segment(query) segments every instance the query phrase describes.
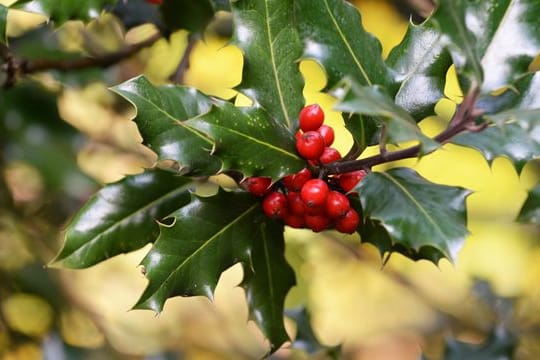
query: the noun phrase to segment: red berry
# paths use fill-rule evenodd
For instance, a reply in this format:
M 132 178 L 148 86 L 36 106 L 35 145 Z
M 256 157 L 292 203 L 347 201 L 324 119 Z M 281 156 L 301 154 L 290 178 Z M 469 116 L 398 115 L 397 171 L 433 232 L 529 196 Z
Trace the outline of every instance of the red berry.
M 147 0 L 145 1 L 151 4 L 160 5 L 163 3 L 163 0 Z
M 263 199 L 262 206 L 263 212 L 269 217 L 275 219 L 279 218 L 283 218 L 287 215 L 288 211 L 288 204 L 286 196 L 280 192 L 275 191 L 270 193 Z
M 305 107 L 300 111 L 299 118 L 299 125 L 301 130 L 305 132 L 317 130 L 324 122 L 324 113 L 321 107 L 317 104 L 313 104 Z
M 358 171 L 347 172 L 349 173 L 344 173 L 339 175 L 339 184 L 342 189 L 346 192 L 350 191 L 364 178 L 367 173 L 363 170 L 356 170 Z
M 284 217 L 284 220 L 285 224 L 291 227 L 296 228 L 303 228 L 305 224 L 304 216 L 290 213 Z
M 313 231 L 318 232 L 322 231 L 326 229 L 331 225 L 331 221 L 327 216 L 323 215 L 305 215 L 304 220 L 305 221 L 305 225 Z
M 335 137 L 334 131 L 332 127 L 322 124 L 317 130 L 323 137 L 325 144 L 326 147 L 331 146 L 334 141 L 334 137 Z
M 302 215 L 306 212 L 306 207 L 300 196 L 301 195 L 297 192 L 291 191 L 287 193 L 288 206 L 289 208 L 291 213 L 293 213 L 297 215 Z
M 305 214 L 308 215 L 323 215 L 327 216 L 326 213 L 324 204 L 319 206 L 310 207 L 306 206 L 305 207 Z
M 325 164 L 327 164 L 340 160 L 342 157 L 338 150 L 334 148 L 330 147 L 325 147 L 323 153 L 319 159 L 320 163 Z
M 299 131 L 296 131 L 295 135 L 295 139 L 298 140 L 302 135 L 302 131 L 298 130 Z
M 335 191 L 330 191 L 327 198 L 325 206 L 325 212 L 330 218 L 335 219 L 343 218 L 350 209 L 350 203 L 348 198 L 343 194 L 339 192 Z
M 252 194 L 256 196 L 260 196 L 261 197 L 266 194 L 271 184 L 271 178 L 267 177 L 250 177 L 245 180 L 245 185 L 247 190 Z
M 304 158 L 310 160 L 314 160 L 319 158 L 322 154 L 324 150 L 324 140 L 321 134 L 315 131 L 308 131 L 303 133 L 301 137 L 296 141 L 296 148 L 299 154 Z
M 339 232 L 351 234 L 355 232 L 360 222 L 359 215 L 355 210 L 351 208 L 342 218 L 335 220 L 334 225 L 335 229 L 339 231 Z
M 329 191 L 328 186 L 326 182 L 320 179 L 311 179 L 306 182 L 302 188 L 300 194 L 302 199 L 307 206 L 312 208 L 322 206 L 325 204 Z
M 293 184 L 294 178 L 294 174 L 290 174 L 286 176 L 282 179 L 284 185 L 288 190 L 293 191 L 294 191 Z
M 306 168 L 302 169 L 298 173 L 294 174 L 292 184 L 292 190 L 295 191 L 300 191 L 303 186 L 306 182 L 312 178 L 312 175 L 310 170 Z

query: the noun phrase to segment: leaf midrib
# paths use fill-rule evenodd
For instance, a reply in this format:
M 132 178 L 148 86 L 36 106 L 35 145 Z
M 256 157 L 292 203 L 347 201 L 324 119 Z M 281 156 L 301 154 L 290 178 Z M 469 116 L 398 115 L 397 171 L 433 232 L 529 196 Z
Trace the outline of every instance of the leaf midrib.
M 450 242 L 450 240 L 446 234 L 442 230 L 431 216 L 427 212 L 422 206 L 406 188 L 402 184 L 389 174 L 385 172 L 381 172 L 380 174 L 385 177 L 398 187 L 398 189 L 408 198 L 411 203 L 419 209 L 419 210 L 433 227 L 438 231 L 447 242 Z

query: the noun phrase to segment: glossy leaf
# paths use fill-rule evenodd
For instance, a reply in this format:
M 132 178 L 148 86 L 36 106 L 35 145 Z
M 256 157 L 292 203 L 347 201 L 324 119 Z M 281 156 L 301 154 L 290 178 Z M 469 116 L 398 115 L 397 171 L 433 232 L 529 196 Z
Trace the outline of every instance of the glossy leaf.
M 395 104 L 391 97 L 379 87 L 375 86 L 371 87 L 361 86 L 353 82 L 345 83 L 344 94 L 338 94 L 340 101 L 335 108 L 347 112 L 373 116 L 382 122 L 386 129 L 386 140 L 391 143 L 398 144 L 398 143 L 413 140 L 419 140 L 422 145 L 422 152 L 427 153 L 439 147 L 438 143 L 422 134 L 414 119 L 402 108 Z
M 61 24 L 70 19 L 87 20 L 98 17 L 102 10 L 105 6 L 114 4 L 118 0 L 88 0 L 84 1 L 76 0 L 18 0 L 10 7 L 45 15 L 59 24 Z
M 378 144 L 381 125 L 372 117 L 359 114 L 349 113 L 344 113 L 345 119 L 345 125 L 351 134 L 360 153 L 368 146 Z
M 395 98 L 396 104 L 402 107 L 418 121 L 434 113 L 434 108 L 438 101 L 444 97 L 444 90 L 446 73 L 451 64 L 451 59 L 444 46 L 441 35 L 429 20 L 419 25 L 410 23 L 406 34 L 401 43 L 392 50 L 388 57 L 387 62 L 394 70 L 396 79 L 399 84 L 399 89 Z
M 251 263 L 250 250 L 260 231 L 260 203 L 250 194 L 243 192 L 227 192 L 221 189 L 218 194 L 210 197 L 200 197 L 193 194 L 190 203 L 174 213 L 175 223 L 171 226 L 162 226 L 160 235 L 153 247 L 142 261 L 149 283 L 135 307 L 139 309 L 149 309 L 160 313 L 167 298 L 180 295 L 185 296 L 203 295 L 212 299 L 220 274 L 228 268 L 238 262 Z
M 282 226 L 265 218 L 265 221 L 258 224 L 259 232 L 253 240 L 251 254 L 252 262 L 244 265 L 244 279 L 241 286 L 245 289 L 251 319 L 257 323 L 265 336 L 271 342 L 271 352 L 275 351 L 285 342 L 289 340 L 283 321 L 285 296 L 296 283 L 294 271 L 284 258 L 285 246 Z
M 540 109 L 534 109 L 522 110 L 518 109 L 516 110 L 509 110 L 498 114 L 486 116 L 486 118 L 494 122 L 495 124 L 482 131 L 477 133 L 472 132 L 460 134 L 451 141 L 456 144 L 473 148 L 478 149 L 490 163 L 498 156 L 503 156 L 509 158 L 513 163 L 519 172 L 527 162 L 533 159 L 540 157 Z
M 7 22 L 8 8 L 0 3 L 0 44 L 6 44 L 7 42 L 7 36 L 6 32 Z
M 353 5 L 343 0 L 295 0 L 297 14 L 296 18 L 298 30 L 301 38 L 304 43 L 304 58 L 314 59 L 323 66 L 328 77 L 327 88 L 333 87 L 346 75 L 360 84 L 369 86 L 378 84 L 387 88 L 391 93 L 395 93 L 395 86 L 391 70 L 385 65 L 381 54 L 382 50 L 380 42 L 365 30 L 362 26 L 360 13 Z
M 88 267 L 116 255 L 136 250 L 155 240 L 159 233 L 158 221 L 166 217 L 182 206 L 188 203 L 190 199 L 189 186 L 192 182 L 187 178 L 178 176 L 174 174 L 163 170 L 156 169 L 146 171 L 137 175 L 128 176 L 120 181 L 106 186 L 90 199 L 81 210 L 77 213 L 68 226 L 64 246 L 54 261 L 66 267 L 77 268 Z
M 214 8 L 211 0 L 199 0 L 195 1 L 191 0 L 167 0 L 160 6 L 160 10 L 164 24 L 168 29 L 172 31 L 180 29 L 185 29 L 191 32 L 202 33 L 214 15 Z
M 216 143 L 212 154 L 223 161 L 223 169 L 240 171 L 246 176 L 269 176 L 276 180 L 288 174 L 296 172 L 305 166 L 305 162 L 296 153 L 294 142 L 294 137 L 289 130 L 269 116 L 263 109 L 254 107 L 246 108 L 237 107 L 227 102 L 216 102 L 211 111 L 206 114 L 187 121 L 187 125 L 207 134 Z
M 194 175 L 211 175 L 216 173 L 221 167 L 220 161 L 209 154 L 214 145 L 212 140 L 187 124 L 186 120 L 208 112 L 211 107 L 211 99 L 194 89 L 177 86 L 165 86 L 157 87 L 151 84 L 146 78 L 141 76 L 128 81 L 111 89 L 132 103 L 137 108 L 137 115 L 134 119 L 143 138 L 143 143 L 156 152 L 160 160 L 175 160 L 183 171 L 188 171 Z
M 540 184 L 539 184 L 528 192 L 528 196 L 522 207 L 518 216 L 517 221 L 525 223 L 532 223 L 540 226 Z
M 393 243 L 418 253 L 424 247 L 430 247 L 435 249 L 451 260 L 455 260 L 455 257 L 467 234 L 465 199 L 470 192 L 462 188 L 440 185 L 429 182 L 411 169 L 405 168 L 395 168 L 385 172 L 373 172 L 365 177 L 355 189 L 359 192 L 364 216 L 380 222 L 390 237 Z
M 303 80 L 297 64 L 302 52 L 302 46 L 294 27 L 293 0 L 240 0 L 232 2 L 232 9 L 234 25 L 233 42 L 243 51 L 244 61 L 242 81 L 237 89 L 266 109 L 270 115 L 292 129 L 297 128 L 297 117 L 304 104 L 302 92 L 303 88 Z
M 437 11 L 433 18 L 450 44 L 449 48 L 453 55 L 454 62 L 458 68 L 463 70 L 470 80 L 474 79 L 477 84 L 481 84 L 483 94 L 512 84 L 529 71 L 529 65 L 540 50 L 540 34 L 537 20 L 540 15 L 540 3 L 534 0 L 521 0 L 515 1 L 507 0 L 465 1 L 441 0 Z

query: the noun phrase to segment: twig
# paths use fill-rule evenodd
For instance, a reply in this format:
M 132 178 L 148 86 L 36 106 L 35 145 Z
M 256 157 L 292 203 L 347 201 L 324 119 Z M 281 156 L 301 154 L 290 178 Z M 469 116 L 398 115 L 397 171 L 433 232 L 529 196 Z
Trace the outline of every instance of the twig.
M 479 110 L 474 108 L 479 92 L 477 87 L 473 86 L 456 112 L 446 129 L 433 139 L 441 144 L 446 143 L 459 133 L 466 131 L 482 131 L 488 124 L 474 124 L 474 119 L 482 114 Z M 404 149 L 390 152 L 386 151 L 373 156 L 358 160 L 348 160 L 331 163 L 324 168 L 326 174 L 336 174 L 369 168 L 383 163 L 415 157 L 420 153 L 421 148 L 420 144 Z
M 185 79 L 185 72 L 189 69 L 190 63 L 190 57 L 193 50 L 195 46 L 199 39 L 198 35 L 191 33 L 188 36 L 188 43 L 177 68 L 175 72 L 171 75 L 169 79 L 173 82 L 177 84 L 183 84 Z
M 7 77 L 3 87 L 9 87 L 14 84 L 17 76 L 19 76 L 48 70 L 67 71 L 78 70 L 95 67 L 105 68 L 116 64 L 134 55 L 144 48 L 150 46 L 161 38 L 161 34 L 157 33 L 138 43 L 126 47 L 116 52 L 104 55 L 100 57 L 87 57 L 75 59 L 59 60 L 43 59 L 35 60 L 17 59 L 7 52 L 6 57 L 6 63 L 3 67 L 7 74 Z

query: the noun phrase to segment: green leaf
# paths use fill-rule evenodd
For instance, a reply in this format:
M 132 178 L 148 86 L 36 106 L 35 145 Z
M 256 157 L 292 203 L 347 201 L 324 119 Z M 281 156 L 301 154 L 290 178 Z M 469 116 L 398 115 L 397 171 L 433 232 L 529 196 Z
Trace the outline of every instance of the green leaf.
M 465 199 L 470 192 L 462 188 L 440 185 L 431 183 L 409 168 L 395 168 L 385 172 L 374 172 L 367 175 L 355 189 L 359 192 L 364 216 L 380 222 L 390 237 L 393 243 L 418 253 L 422 247 L 430 247 L 435 249 L 451 260 L 455 260 L 455 257 L 467 234 Z
M 351 134 L 358 148 L 358 152 L 361 154 L 366 147 L 377 144 L 379 140 L 380 127 L 377 121 L 373 117 L 367 116 L 363 116 L 359 114 L 349 113 L 344 113 L 345 119 L 345 125 Z
M 224 169 L 241 171 L 245 176 L 269 176 L 276 180 L 288 174 L 294 173 L 305 166 L 305 161 L 298 156 L 295 149 L 294 137 L 290 131 L 280 123 L 275 121 L 261 108 L 247 107 L 237 107 L 227 102 L 216 102 L 211 111 L 204 115 L 187 121 L 187 125 L 207 134 L 215 141 L 215 147 L 212 154 L 222 160 Z
M 495 359 L 500 360 L 508 360 L 515 359 L 515 353 L 518 345 L 518 341 L 515 335 L 509 333 L 509 331 L 501 327 L 498 329 L 494 329 L 483 343 L 479 344 L 473 344 L 459 341 L 452 338 L 448 338 L 445 340 L 446 346 L 443 357 L 446 360 L 464 360 L 468 359 L 481 360 L 491 360 Z
M 214 15 L 214 8 L 211 0 L 199 0 L 195 1 L 191 0 L 166 0 L 160 7 L 161 14 L 166 27 L 170 30 L 186 29 L 191 32 L 202 33 L 208 24 L 212 19 Z
M 530 223 L 540 225 L 540 183 L 533 188 L 529 191 L 528 196 L 522 207 L 518 216 L 517 221 L 525 223 Z
M 422 146 L 422 152 L 427 153 L 437 148 L 439 144 L 422 133 L 417 125 L 415 120 L 401 107 L 395 104 L 391 97 L 383 91 L 383 89 L 377 86 L 359 86 L 356 82 L 344 82 L 345 89 L 338 90 L 337 94 L 340 101 L 335 109 L 353 113 L 375 116 L 381 121 L 386 128 L 386 141 L 395 144 L 406 141 L 419 140 Z M 344 91 L 343 95 L 340 91 Z
M 456 144 L 473 148 L 479 150 L 490 164 L 497 156 L 504 156 L 510 159 L 518 171 L 521 171 L 524 165 L 531 160 L 540 157 L 540 109 L 529 109 L 525 110 L 517 109 L 513 109 L 493 115 L 486 116 L 487 119 L 493 121 L 495 124 L 480 132 L 471 132 L 460 134 L 451 141 Z
M 221 189 L 216 195 L 209 197 L 202 197 L 192 194 L 191 202 L 174 213 L 175 223 L 171 226 L 162 226 L 160 234 L 152 249 L 142 261 L 149 283 L 134 309 L 149 309 L 160 313 L 167 298 L 175 296 L 191 296 L 202 295 L 212 299 L 220 274 L 228 268 L 238 262 L 251 263 L 252 260 L 250 256 L 252 244 L 260 234 L 261 219 L 260 204 L 251 194 L 243 192 L 227 192 Z
M 333 87 L 346 75 L 360 84 L 369 86 L 377 84 L 385 87 L 393 94 L 396 90 L 391 70 L 384 63 L 381 53 L 382 49 L 379 41 L 363 29 L 359 12 L 352 4 L 342 0 L 296 0 L 296 19 L 299 33 L 304 45 L 304 58 L 314 59 L 323 66 L 328 77 L 327 88 Z
M 106 186 L 93 196 L 75 216 L 68 226 L 64 246 L 54 261 L 70 268 L 82 268 L 90 266 L 116 255 L 136 250 L 155 240 L 159 233 L 159 227 L 157 221 L 166 217 L 176 210 L 189 202 L 190 198 L 189 187 L 191 180 L 163 170 L 155 169 L 146 171 L 140 174 L 126 177 L 120 181 Z
M 222 167 L 220 161 L 209 154 L 214 145 L 213 141 L 203 134 L 188 125 L 185 120 L 198 116 L 209 111 L 211 107 L 211 99 L 194 89 L 177 86 L 167 86 L 155 87 L 145 77 L 139 76 L 111 89 L 132 103 L 137 109 L 137 115 L 134 119 L 143 138 L 143 143 L 158 154 L 159 160 L 175 160 L 183 171 L 188 171 L 193 175 L 213 175 Z
M 463 69 L 465 74 L 482 86 L 482 92 L 487 93 L 512 84 L 529 71 L 529 65 L 536 56 L 540 50 L 540 33 L 537 19 L 540 15 L 540 2 L 533 0 L 503 0 L 467 1 L 441 0 L 434 18 L 446 38 L 452 42 L 450 49 L 458 69 Z
M 464 73 L 469 79 L 477 84 L 482 84 L 483 74 L 479 49 L 476 45 L 476 40 L 475 35 L 470 29 L 466 20 L 468 13 L 466 8 L 467 0 L 439 0 L 437 10 L 431 19 L 437 24 L 452 55 L 453 61 L 459 71 Z
M 444 97 L 444 90 L 446 73 L 451 64 L 451 57 L 445 49 L 441 34 L 436 30 L 429 20 L 420 25 L 410 23 L 406 34 L 401 43 L 390 52 L 387 62 L 394 70 L 396 79 L 400 86 L 395 98 L 396 104 L 402 107 L 418 121 L 433 114 L 435 106 L 440 99 Z
M 244 61 L 242 81 L 238 88 L 243 93 L 266 109 L 273 118 L 277 119 L 291 129 L 296 129 L 298 115 L 304 103 L 302 92 L 303 88 L 303 81 L 297 64 L 302 52 L 302 46 L 294 27 L 293 0 L 238 0 L 231 3 L 234 25 L 233 42 L 244 52 Z
M 488 114 L 495 114 L 508 109 L 518 109 L 537 108 L 540 103 L 540 72 L 527 74 L 517 80 L 512 86 L 507 88 L 500 94 L 485 94 L 479 98 L 476 107 Z
M 8 8 L 0 3 L 0 44 L 7 44 L 7 36 L 6 32 L 7 22 Z
M 86 21 L 98 17 L 105 6 L 114 4 L 117 0 L 87 0 L 83 1 L 77 0 L 17 0 L 11 7 L 48 16 L 52 20 L 60 24 L 61 24 L 70 19 L 76 19 Z
M 294 271 L 285 258 L 285 246 L 283 234 L 283 227 L 267 219 L 259 225 L 259 234 L 254 238 L 251 250 L 251 256 L 252 260 L 250 264 L 244 264 L 244 279 L 241 285 L 245 290 L 250 312 L 250 319 L 255 321 L 271 344 L 271 352 L 275 351 L 285 342 L 289 340 L 283 323 L 285 297 L 289 291 L 296 283 Z

